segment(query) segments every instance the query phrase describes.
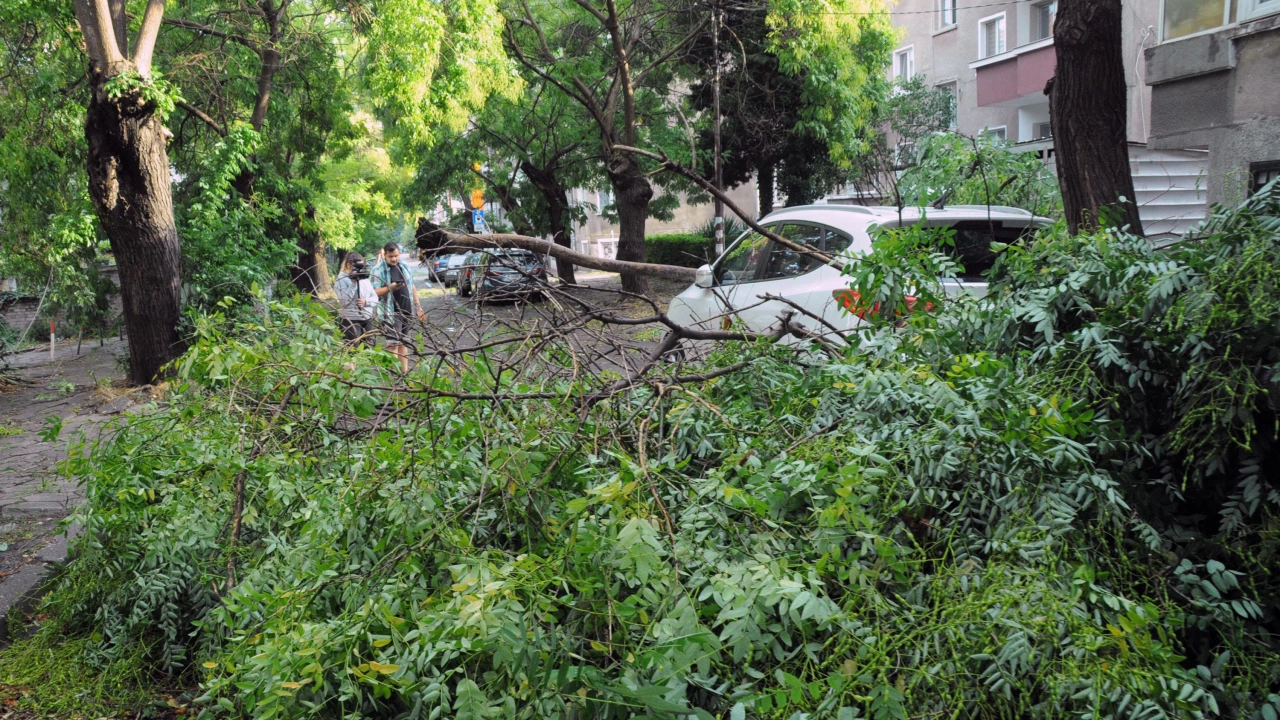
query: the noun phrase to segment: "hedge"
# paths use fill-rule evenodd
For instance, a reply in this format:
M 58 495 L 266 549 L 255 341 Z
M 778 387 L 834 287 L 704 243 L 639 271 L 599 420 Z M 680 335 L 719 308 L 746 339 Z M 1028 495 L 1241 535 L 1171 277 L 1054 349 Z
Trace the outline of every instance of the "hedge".
M 710 261 L 714 256 L 714 241 L 693 233 L 677 233 L 646 236 L 645 262 L 696 268 Z

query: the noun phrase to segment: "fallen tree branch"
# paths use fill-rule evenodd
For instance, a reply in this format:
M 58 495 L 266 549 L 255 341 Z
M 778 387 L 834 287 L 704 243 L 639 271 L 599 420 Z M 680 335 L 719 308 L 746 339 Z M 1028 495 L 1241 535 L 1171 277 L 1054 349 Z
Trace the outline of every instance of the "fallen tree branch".
M 581 253 L 544 239 L 515 234 L 499 234 L 477 235 L 445 231 L 449 244 L 473 249 L 502 248 L 520 248 L 592 269 L 618 273 L 629 273 L 668 280 L 692 282 L 697 275 L 694 269 L 679 266 L 645 263 L 599 258 Z
M 843 271 L 843 264 L 836 261 L 833 256 L 803 245 L 768 230 L 733 202 L 729 196 L 695 171 L 672 160 L 666 155 L 624 145 L 614 145 L 612 149 L 642 155 L 659 161 L 665 169 L 685 177 L 721 201 L 728 209 L 739 217 L 750 228 L 763 236 L 795 251 L 816 259 Z

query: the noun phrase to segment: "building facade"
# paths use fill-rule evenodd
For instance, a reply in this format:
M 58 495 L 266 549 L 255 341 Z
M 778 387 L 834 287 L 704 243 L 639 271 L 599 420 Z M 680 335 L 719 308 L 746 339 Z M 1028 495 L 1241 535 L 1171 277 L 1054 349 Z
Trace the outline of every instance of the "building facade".
M 1232 204 L 1280 174 L 1280 0 L 1163 0 L 1157 43 L 1145 49 L 1146 79 L 1152 98 L 1151 148 L 1200 147 L 1208 150 L 1208 200 Z
M 975 3 L 970 0 L 902 0 L 892 7 L 893 22 L 901 34 L 890 72 L 896 79 L 922 75 L 927 85 L 951 93 L 955 100 L 954 130 L 965 135 L 989 134 L 1027 152 L 1035 152 L 1052 165 L 1054 154 L 1048 99 L 1043 90 L 1057 68 L 1052 32 L 1057 10 L 1056 0 L 1014 0 L 1002 3 Z M 1147 53 L 1160 44 L 1164 4 L 1179 0 L 1123 0 L 1122 40 L 1127 92 L 1127 128 L 1137 201 L 1148 236 L 1177 235 L 1203 219 L 1209 194 L 1207 177 L 1211 154 L 1203 143 L 1186 143 L 1175 139 L 1153 143 L 1153 88 L 1149 85 Z M 1214 0 L 1186 0 L 1192 4 Z M 1262 0 L 1276 5 L 1280 0 Z
M 578 188 L 570 191 L 570 202 L 585 211 L 585 221 L 574 226 L 572 230 L 574 249 L 593 256 L 612 259 L 616 256 L 619 229 L 618 225 L 600 214 L 600 210 L 612 204 L 614 198 L 609 190 L 593 190 Z M 711 202 L 694 205 L 687 203 L 682 195 L 680 204 L 673 210 L 673 219 L 666 221 L 649 218 L 646 222 L 645 231 L 647 235 L 697 232 L 714 219 L 714 206 Z M 758 216 L 759 205 L 755 180 L 751 180 L 725 192 L 735 204 L 754 217 Z M 725 217 L 733 215 L 726 208 Z

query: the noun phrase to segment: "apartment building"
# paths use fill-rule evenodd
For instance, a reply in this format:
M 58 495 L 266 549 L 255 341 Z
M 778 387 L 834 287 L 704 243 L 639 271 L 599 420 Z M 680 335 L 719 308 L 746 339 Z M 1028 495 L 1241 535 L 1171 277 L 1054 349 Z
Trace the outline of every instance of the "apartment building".
M 923 75 L 926 84 L 951 93 L 955 99 L 954 130 L 972 137 L 984 133 L 1003 140 L 1019 150 L 1034 152 L 1052 164 L 1054 151 L 1045 84 L 1055 74 L 1056 58 L 1052 34 L 1058 3 L 1054 0 L 901 0 L 891 8 L 893 22 L 901 34 L 889 73 L 897 79 Z M 1145 53 L 1160 43 L 1162 4 L 1179 0 L 1125 0 L 1122 31 L 1128 108 L 1128 137 L 1140 212 L 1149 235 L 1171 235 L 1183 232 L 1204 217 L 1209 153 L 1202 147 L 1171 140 L 1158 146 L 1152 143 L 1152 89 L 1147 82 Z
M 1158 43 L 1145 49 L 1146 83 L 1150 86 L 1152 114 L 1150 148 L 1201 147 L 1208 149 L 1208 195 L 1210 201 L 1233 203 L 1280 175 L 1280 0 L 1163 0 L 1159 28 Z

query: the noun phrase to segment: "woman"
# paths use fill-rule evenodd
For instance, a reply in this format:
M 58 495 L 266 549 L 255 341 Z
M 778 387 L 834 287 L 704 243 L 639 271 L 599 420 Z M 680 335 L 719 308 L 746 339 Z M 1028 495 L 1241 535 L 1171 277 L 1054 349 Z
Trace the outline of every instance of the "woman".
M 340 273 L 334 284 L 334 289 L 339 302 L 339 321 L 345 338 L 349 341 L 359 341 L 368 345 L 367 335 L 371 332 L 374 313 L 378 303 L 378 297 L 372 286 L 366 262 L 360 253 L 351 252 L 345 256 Z

